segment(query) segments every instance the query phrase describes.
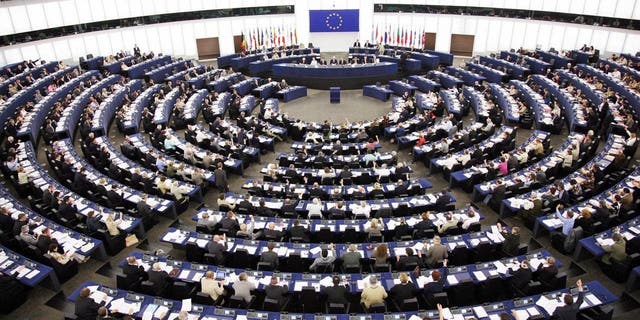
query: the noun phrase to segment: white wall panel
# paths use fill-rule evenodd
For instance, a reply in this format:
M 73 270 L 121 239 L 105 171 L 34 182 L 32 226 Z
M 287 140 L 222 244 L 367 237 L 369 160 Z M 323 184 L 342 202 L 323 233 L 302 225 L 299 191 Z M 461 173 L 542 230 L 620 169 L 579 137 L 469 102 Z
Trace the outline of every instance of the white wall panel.
M 637 3 L 637 0 L 634 5 L 633 15 L 632 18 L 635 19 L 640 19 L 640 4 Z
M 553 24 L 552 27 L 551 36 L 549 40 L 549 47 L 552 47 L 559 50 L 563 47 L 564 34 L 565 30 L 565 25 Z
M 149 50 L 153 51 L 157 53 L 163 52 L 172 52 L 172 43 L 170 40 L 170 30 L 166 25 L 161 27 L 154 27 L 147 29 L 147 33 L 148 39 Z
M 118 3 L 113 1 L 114 0 L 100 0 L 102 1 L 102 5 L 104 9 L 104 19 L 108 20 L 112 20 L 120 18 L 119 17 Z M 124 4 L 124 9 L 125 7 L 127 11 L 128 10 L 128 6 Z M 128 14 L 123 14 L 123 16 L 128 16 Z
M 576 40 L 576 48 L 579 47 L 583 47 L 581 46 L 585 44 L 589 45 L 593 45 L 591 40 L 593 32 L 593 29 L 589 28 L 578 28 L 578 34 Z
M 21 60 L 27 60 L 31 59 L 34 60 L 38 57 L 39 57 L 43 58 L 38 51 L 38 48 L 34 45 L 30 44 L 21 48 L 21 52 L 22 58 Z M 43 52 L 43 54 L 48 54 L 47 52 Z
M 79 22 L 81 23 L 85 23 L 92 22 L 93 18 L 91 6 L 91 2 L 84 0 L 75 0 L 75 5 L 78 16 Z
M 487 52 L 487 47 L 489 24 L 489 20 L 484 18 L 478 18 L 477 21 L 476 35 L 474 39 L 474 52 Z
M 46 42 L 48 43 L 42 43 L 37 45 L 37 49 L 39 57 L 47 61 L 52 61 L 57 60 L 56 57 L 56 53 L 52 43 L 50 42 Z
M 112 4 L 110 6 L 114 6 L 118 17 L 129 17 L 131 16 L 131 12 L 130 7 L 129 5 L 130 1 L 124 0 L 114 0 L 111 2 L 107 2 Z
M 28 15 L 29 15 L 30 26 L 32 30 L 46 29 L 48 26 L 47 21 L 44 10 L 43 5 L 38 3 L 39 4 L 34 4 L 26 6 Z
M 570 12 L 571 0 L 559 0 L 556 5 L 556 7 L 554 11 L 559 12 Z
M 526 31 L 527 23 L 524 21 L 516 21 L 514 24 L 513 28 L 513 32 L 511 38 L 511 42 L 510 47 L 513 48 L 517 48 L 523 46 L 524 46 L 524 42 Z
M 497 51 L 499 48 L 499 40 L 500 40 L 498 35 L 500 35 L 502 23 L 499 19 L 490 19 L 489 22 L 489 27 L 488 29 L 491 35 L 487 37 L 487 41 L 486 48 L 487 51 Z
M 106 19 L 105 16 L 104 6 L 103 5 L 102 0 L 90 0 L 89 3 L 92 17 L 92 21 L 101 21 Z
M 14 31 L 13 25 L 11 22 L 11 16 L 8 8 L 0 8 L 0 21 L 3 21 L 3 23 L 0 23 L 0 35 L 12 34 Z
M 123 28 L 121 33 L 122 39 L 122 48 L 129 48 L 133 49 L 134 45 L 137 44 L 137 43 L 134 31 L 127 28 Z M 114 46 L 116 48 L 120 48 L 115 46 Z M 146 50 L 146 46 L 145 44 L 145 48 Z M 141 50 L 143 50 L 142 47 Z
M 515 4 L 515 8 L 519 9 L 523 9 L 525 10 L 529 9 L 531 0 L 519 0 L 517 1 L 512 1 L 510 2 L 512 3 L 507 5 L 512 6 Z
M 29 31 L 31 30 L 29 19 L 27 12 L 26 7 L 22 6 L 15 6 L 9 8 L 10 13 L 11 17 L 11 21 L 13 22 L 14 31 L 17 33 Z
M 617 5 L 617 1 L 620 1 L 618 0 L 600 0 L 598 8 L 592 14 L 594 15 L 610 17 L 615 16 L 615 12 Z
M 78 58 L 87 54 L 85 43 L 84 39 L 81 37 L 64 37 L 67 39 L 69 46 L 71 50 L 71 55 L 74 60 L 78 61 Z
M 131 16 L 140 16 L 144 15 L 144 10 L 142 0 L 128 0 L 129 8 Z
M 527 22 L 526 25 L 526 29 L 524 39 L 522 46 L 524 48 L 535 48 L 537 44 L 537 36 L 539 27 L 539 23 Z
M 570 1 L 571 4 L 570 5 L 569 12 L 571 13 L 578 14 L 582 14 L 584 10 L 585 6 L 585 2 L 593 2 L 592 0 L 586 1 L 588 0 L 567 0 L 565 1 Z
M 165 50 L 163 47 L 163 52 L 172 52 L 177 55 L 184 55 L 184 42 L 182 36 L 182 30 L 180 26 L 181 25 L 174 24 L 170 26 L 170 34 L 172 46 L 172 50 Z
M 634 9 L 636 2 L 635 0 L 617 0 L 617 4 L 615 10 L 614 16 L 616 17 L 628 19 L 632 17 Z
M 73 57 L 70 49 L 68 40 L 64 39 L 66 40 L 62 40 L 53 42 L 53 46 L 55 54 L 55 60 L 63 60 L 72 59 Z
M 599 9 L 601 1 L 597 0 L 599 1 L 585 1 L 584 5 L 583 14 L 588 15 L 598 15 L 599 13 Z M 608 3 L 603 4 L 602 7 L 605 7 L 609 6 L 613 8 L 615 8 L 615 0 L 608 0 Z
M 465 24 L 465 20 L 466 20 L 464 16 L 452 16 L 451 21 L 451 27 L 450 32 L 454 34 L 462 34 L 466 33 L 464 28 Z
M 625 38 L 625 33 L 619 32 L 615 32 L 611 31 L 613 32 L 609 32 L 608 40 L 606 50 L 610 52 L 622 52 L 624 46 Z
M 559 1 L 557 1 L 559 0 L 545 0 L 543 1 L 542 2 L 542 7 L 540 10 L 544 11 L 548 11 L 552 12 L 555 11 Z M 569 2 L 567 1 L 560 1 L 561 2 Z M 539 1 L 534 1 L 537 2 L 541 2 Z
M 576 42 L 578 34 L 578 29 L 575 27 L 566 27 L 563 40 L 563 44 L 562 49 L 566 49 L 568 50 L 580 47 L 581 45 L 582 44 Z
M 540 24 L 539 27 L 536 44 L 536 47 L 545 48 L 549 48 L 550 46 L 550 41 L 552 29 L 552 24 L 548 24 L 544 23 L 546 24 Z
M 5 64 L 19 62 L 25 60 L 22 55 L 21 48 L 19 47 L 9 47 L 4 50 L 4 54 L 5 60 L 6 58 Z
M 194 23 L 183 23 L 182 26 L 182 36 L 183 44 L 185 55 L 193 55 L 193 53 L 197 52 L 197 48 L 195 38 Z
M 120 48 L 127 48 L 128 50 L 132 50 L 133 46 L 131 45 L 126 45 L 123 41 L 122 32 L 118 31 L 116 31 L 108 33 L 110 44 L 110 48 L 112 49 L 102 54 L 105 55 L 105 56 L 111 54 L 115 51 L 116 51 L 120 50 Z
M 98 54 L 103 55 L 108 55 L 114 52 L 114 48 L 112 48 L 109 35 L 111 33 L 99 33 L 96 37 L 96 39 L 98 43 Z M 116 48 L 115 51 L 119 50 L 119 48 Z
M 46 2 L 42 5 L 44 6 L 44 10 L 46 17 L 48 28 L 60 27 L 60 26 L 64 25 L 64 22 L 61 10 L 59 4 L 56 2 Z
M 147 32 L 146 32 L 145 28 L 136 28 L 134 31 L 135 43 L 133 44 L 137 44 L 141 50 L 146 52 L 151 51 L 149 43 L 150 39 Z
M 640 51 L 640 34 L 627 34 L 622 52 L 633 53 Z
M 500 48 L 507 48 L 511 47 L 511 42 L 513 34 L 514 28 L 514 21 L 512 20 L 506 20 L 500 19 L 501 25 L 499 37 L 498 48 L 495 49 L 497 50 Z
M 452 16 L 448 15 L 440 15 L 438 18 L 438 29 L 436 39 L 435 49 L 439 51 L 443 51 L 448 52 L 450 51 L 451 37 L 451 32 Z
M 79 19 L 77 11 L 75 6 L 75 2 L 72 0 L 65 0 L 67 1 L 62 1 L 59 3 L 62 14 L 63 21 L 65 25 L 73 25 L 78 24 L 80 20 Z
M 83 37 L 84 38 L 84 42 L 86 53 L 93 53 L 95 56 L 97 50 L 99 50 L 98 42 L 96 37 L 97 33 L 96 35 L 92 34 L 90 34 Z
M 596 29 L 593 29 L 592 37 L 590 43 L 597 49 L 604 50 L 607 45 L 609 32 L 608 30 L 595 28 Z

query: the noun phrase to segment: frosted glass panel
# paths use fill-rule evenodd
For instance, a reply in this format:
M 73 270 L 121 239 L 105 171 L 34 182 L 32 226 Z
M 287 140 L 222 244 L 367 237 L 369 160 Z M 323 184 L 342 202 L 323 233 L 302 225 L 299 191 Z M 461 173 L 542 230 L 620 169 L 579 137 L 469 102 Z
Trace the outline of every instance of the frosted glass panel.
M 556 5 L 556 9 L 552 11 L 561 12 L 569 12 L 570 10 L 571 1 L 569 0 L 559 0 Z
M 4 51 L 6 62 L 7 63 L 14 63 L 19 62 L 24 60 L 26 60 L 22 58 L 22 54 L 20 49 L 18 48 L 11 48 Z
M 615 15 L 615 11 L 617 6 L 617 2 L 620 0 L 600 0 L 600 5 L 596 14 L 599 16 L 611 17 Z
M 625 18 L 627 19 L 632 17 L 634 8 L 635 0 L 617 0 L 617 3 L 614 16 L 617 17 L 621 18 Z
M 131 15 L 132 16 L 140 16 L 144 15 L 142 0 L 130 0 L 126 2 L 130 3 L 129 4 L 129 7 Z
M 508 48 L 517 48 L 523 46 L 524 46 L 524 41 L 526 29 L 526 22 L 518 22 L 520 21 L 514 23 L 513 32 L 511 38 L 511 44 Z M 505 48 L 507 47 L 502 47 Z
M 592 35 L 593 32 L 591 28 L 579 28 L 578 35 L 576 41 L 576 48 L 578 47 L 582 47 L 583 44 L 592 45 L 595 47 L 593 48 L 601 48 L 595 45 L 597 44 L 592 43 L 591 39 Z
M 550 40 L 552 28 L 553 27 L 549 24 L 540 24 L 539 27 L 536 45 L 536 48 L 540 48 L 544 50 L 548 50 L 550 46 Z
M 514 22 L 512 21 L 503 20 L 502 23 L 499 36 L 500 39 L 499 44 L 499 48 L 509 48 L 511 45 L 511 40 L 514 29 Z
M 71 52 L 69 48 L 69 45 L 68 40 L 60 40 L 62 41 L 57 41 L 53 42 L 53 45 L 56 56 L 58 60 L 62 60 L 71 59 L 72 57 Z
M 115 0 L 115 8 L 119 17 L 131 17 L 131 12 L 129 3 L 132 1 L 122 0 Z
M 487 44 L 489 24 L 489 20 L 480 18 L 477 21 L 477 27 L 476 36 L 474 40 L 474 52 L 482 53 L 487 51 Z
M 48 28 L 47 22 L 42 4 L 27 5 L 27 10 L 31 24 L 31 30 L 39 30 Z
M 600 1 L 592 0 L 590 1 L 585 1 L 584 11 L 584 14 L 589 15 L 598 15 L 598 9 Z M 606 7 L 609 6 L 613 8 L 615 8 L 615 0 L 607 0 L 608 3 L 602 5 L 602 7 Z
M 13 25 L 12 25 L 11 21 L 11 17 L 8 8 L 0 8 L 0 21 L 5 21 L 5 23 L 0 23 L 0 34 L 4 35 L 14 33 Z
M 87 54 L 85 47 L 85 43 L 83 39 L 84 38 L 76 37 L 70 37 L 68 40 L 70 48 L 72 48 L 71 53 L 73 58 L 77 60 L 79 57 L 84 56 Z
M 497 35 L 500 33 L 501 25 L 501 21 L 496 19 L 490 19 L 489 22 L 488 34 L 495 35 L 493 34 Z M 496 51 L 498 50 L 499 42 L 499 37 L 497 36 L 490 36 L 487 39 L 486 51 Z
M 173 53 L 179 55 L 184 55 L 184 44 L 182 35 L 182 31 L 180 25 L 172 25 L 170 29 L 171 31 L 170 30 L 171 41 L 173 45 Z M 163 47 L 163 53 L 164 52 L 171 52 L 170 49 L 164 49 L 166 47 Z
M 60 8 L 59 4 L 56 2 L 46 2 L 42 5 L 44 5 L 44 9 L 48 26 L 50 28 L 62 26 L 64 23 L 63 17 Z
M 114 3 L 113 0 L 100 0 L 102 1 L 102 5 L 104 9 L 104 19 L 108 20 L 117 19 L 118 19 L 119 15 L 118 8 L 119 3 Z M 128 5 L 125 4 L 124 7 L 128 9 Z M 127 17 L 127 15 L 123 13 L 123 17 Z
M 66 1 L 62 1 L 59 3 L 62 14 L 63 21 L 65 25 L 71 25 L 78 24 L 79 22 L 79 18 L 76 10 L 74 1 L 70 0 Z
M 609 32 L 607 46 L 606 50 L 610 52 L 619 53 L 623 51 L 623 48 L 625 40 L 625 34 L 620 32 Z
M 91 3 L 89 1 L 83 0 L 75 0 L 75 4 L 80 22 L 84 23 L 85 22 L 91 22 L 92 20 Z
M 640 51 L 640 34 L 628 34 L 626 38 L 623 50 L 623 52 L 628 53 L 632 53 L 632 54 L 637 52 Z
M 530 22 L 526 24 L 525 38 L 524 36 L 523 48 L 531 50 L 535 49 L 537 42 L 536 43 L 539 24 Z
M 585 2 L 595 2 L 591 0 L 590 1 L 582 0 L 570 0 L 571 4 L 569 10 L 571 13 L 582 14 L 585 6 Z
M 38 58 L 44 58 L 43 54 L 47 54 L 44 49 L 42 54 L 41 55 L 38 51 L 38 50 L 35 45 L 27 45 L 25 46 L 20 48 L 23 59 L 24 60 L 34 60 Z M 44 59 L 47 60 L 55 60 L 55 56 L 54 59 Z
M 119 50 L 118 48 L 112 49 L 110 39 L 108 33 L 102 33 L 97 36 L 97 39 L 99 46 L 98 45 L 99 50 L 98 54 L 103 55 L 107 55 L 111 54 L 116 51 Z
M 101 0 L 90 0 L 89 4 L 91 8 L 91 12 L 93 19 L 93 21 L 101 21 L 105 20 L 105 14 Z
M 30 31 L 30 27 L 29 18 L 27 14 L 26 7 L 22 6 L 14 6 L 9 8 L 14 28 L 16 33 Z
M 52 43 L 43 43 L 37 45 L 37 51 L 39 55 L 40 58 L 45 60 L 48 61 L 53 61 L 58 60 L 53 46 Z M 33 56 L 29 54 L 24 56 Z M 23 51 L 24 55 L 25 51 Z
M 549 46 L 559 50 L 562 48 L 565 28 L 564 26 L 556 24 L 555 23 L 552 27 L 552 31 L 550 39 Z
M 116 32 L 109 33 L 109 38 L 111 45 L 112 50 L 108 53 L 106 54 L 111 54 L 116 52 L 120 50 L 128 50 L 132 51 L 133 47 L 129 48 L 124 45 L 122 40 L 122 36 L 120 32 L 116 31 Z
M 563 48 L 569 50 L 573 49 L 582 44 L 576 44 L 576 40 L 578 33 L 578 29 L 574 27 L 566 27 L 563 42 Z
M 542 8 L 539 10 L 546 11 L 550 11 L 552 12 L 556 10 L 556 6 L 558 5 L 558 0 L 545 0 L 543 1 L 542 2 Z M 566 1 L 560 1 L 563 2 L 568 2 Z M 540 2 L 538 1 L 533 1 L 536 2 Z

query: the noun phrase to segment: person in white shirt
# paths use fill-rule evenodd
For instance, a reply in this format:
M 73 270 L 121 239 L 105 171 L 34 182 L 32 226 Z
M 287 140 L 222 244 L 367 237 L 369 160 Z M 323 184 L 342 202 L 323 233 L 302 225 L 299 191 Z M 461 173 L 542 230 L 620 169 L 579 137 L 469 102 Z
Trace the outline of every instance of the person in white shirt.
M 473 207 L 470 207 L 468 212 L 467 217 L 463 218 L 462 221 L 462 226 L 461 226 L 463 230 L 468 230 L 468 229 L 472 223 L 478 222 L 480 220 L 480 216 L 475 210 Z
M 371 206 L 368 205 L 367 201 L 362 200 L 359 204 L 353 204 L 352 208 L 352 212 L 354 216 L 354 217 L 359 218 L 365 217 L 366 218 L 370 218 Z
M 617 67 L 616 69 L 613 70 L 615 71 L 610 72 L 609 75 L 614 78 L 620 80 L 621 78 L 621 73 Z
M 202 288 L 201 292 L 208 294 L 215 302 L 224 292 L 224 280 L 218 280 L 214 279 L 214 271 L 207 271 L 205 275 L 201 280 L 201 288 Z
M 309 218 L 316 217 L 322 218 L 322 206 L 321 202 L 319 198 L 314 198 L 311 203 L 307 205 L 308 216 Z

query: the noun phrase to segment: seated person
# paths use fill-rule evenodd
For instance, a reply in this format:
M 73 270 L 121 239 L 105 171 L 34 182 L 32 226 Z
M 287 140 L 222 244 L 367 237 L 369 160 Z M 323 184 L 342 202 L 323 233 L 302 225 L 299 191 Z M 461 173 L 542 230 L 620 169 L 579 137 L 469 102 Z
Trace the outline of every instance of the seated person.
M 509 269 L 509 272 L 512 276 L 510 280 L 511 286 L 515 289 L 520 290 L 524 289 L 529 282 L 532 278 L 533 274 L 529 267 L 529 263 L 527 260 L 523 260 L 520 264 L 520 266 L 517 270 Z
M 433 238 L 433 244 L 431 245 L 425 244 L 425 253 L 427 265 L 432 268 L 437 267 L 440 261 L 442 261 L 448 257 L 448 252 L 446 247 L 441 243 L 441 239 L 438 235 Z
M 393 286 L 389 292 L 391 296 L 397 304 L 401 306 L 406 299 L 410 299 L 416 297 L 416 291 L 417 289 L 414 283 L 410 282 L 408 274 L 403 272 L 399 274 L 400 283 Z
M 204 276 L 201 280 L 201 292 L 208 294 L 212 298 L 214 302 L 218 300 L 219 297 L 223 295 L 224 291 L 224 279 L 220 280 L 214 279 L 214 271 L 207 271 Z
M 610 265 L 614 262 L 621 263 L 625 262 L 627 258 L 626 247 L 626 242 L 624 238 L 620 233 L 617 232 L 613 234 L 612 239 L 615 242 L 611 245 L 602 246 L 602 248 L 606 253 L 602 256 L 601 261 L 606 265 Z
M 547 257 L 545 262 L 536 272 L 538 280 L 544 284 L 551 284 L 558 271 L 555 259 L 552 257 Z
M 414 265 L 418 267 L 422 266 L 422 253 L 418 250 L 418 256 L 414 255 L 414 250 L 410 247 L 405 248 L 406 255 L 402 256 L 396 256 L 397 260 L 396 265 L 396 270 L 402 270 L 407 271 L 408 266 Z
M 234 290 L 235 295 L 243 298 L 245 302 L 249 303 L 252 299 L 251 291 L 256 289 L 255 283 L 248 281 L 248 276 L 244 271 L 238 275 L 238 281 L 234 282 L 232 286 Z
M 99 303 L 97 303 L 90 297 L 91 293 L 90 289 L 86 287 L 80 290 L 79 296 L 75 303 L 75 314 L 78 320 L 95 320 L 98 314 L 98 309 L 106 304 L 106 295 L 103 300 Z
M 129 279 L 134 280 L 140 279 L 145 280 L 149 277 L 148 276 L 143 267 L 137 260 L 134 256 L 127 257 L 127 262 L 122 268 L 124 273 Z
M 272 250 L 275 248 L 275 244 L 273 241 L 269 241 L 267 245 L 267 251 L 266 251 L 261 254 L 259 262 L 264 262 L 270 264 L 270 266 L 275 270 L 278 266 L 279 262 L 279 258 L 277 253 Z
M 373 275 L 369 275 L 369 284 L 365 283 L 365 287 L 362 291 L 361 296 L 361 303 L 364 304 L 365 308 L 369 309 L 372 304 L 383 303 L 385 298 L 387 298 L 388 294 L 385 290 L 378 282 L 377 276 Z
M 340 284 L 341 280 L 339 276 L 335 275 L 332 278 L 333 286 L 327 287 L 323 287 L 320 292 L 327 297 L 327 304 L 336 303 L 344 305 L 349 304 L 348 296 L 349 294 L 348 287 Z
M 316 258 L 310 267 L 310 271 L 315 272 L 319 272 L 320 268 L 328 265 L 332 265 L 336 258 L 336 253 L 334 244 L 329 244 L 328 249 L 322 249 L 320 257 Z
M 280 306 L 284 304 L 286 300 L 286 296 L 288 293 L 288 289 L 286 285 L 282 285 L 282 286 L 278 284 L 278 279 L 276 276 L 272 276 L 269 285 L 265 287 L 265 296 L 270 299 L 277 300 Z
M 360 252 L 356 251 L 356 245 L 351 243 L 347 249 L 347 252 L 345 253 L 341 256 L 343 268 L 345 266 L 349 266 L 360 265 L 360 259 L 362 259 L 362 255 Z

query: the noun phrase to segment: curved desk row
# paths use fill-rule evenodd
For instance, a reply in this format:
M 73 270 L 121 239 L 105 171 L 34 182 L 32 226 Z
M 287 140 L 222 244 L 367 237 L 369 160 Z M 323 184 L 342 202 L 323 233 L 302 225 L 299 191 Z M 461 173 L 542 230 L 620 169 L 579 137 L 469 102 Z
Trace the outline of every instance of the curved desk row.
M 385 81 L 395 77 L 398 71 L 398 66 L 396 63 L 384 62 L 379 63 L 355 65 L 317 65 L 295 64 L 286 63 L 282 64 L 277 64 L 273 66 L 273 76 L 285 78 L 288 82 L 298 84 L 317 89 L 326 89 L 337 86 L 343 89 L 353 89 L 362 88 L 363 85 L 374 83 L 380 81 Z

